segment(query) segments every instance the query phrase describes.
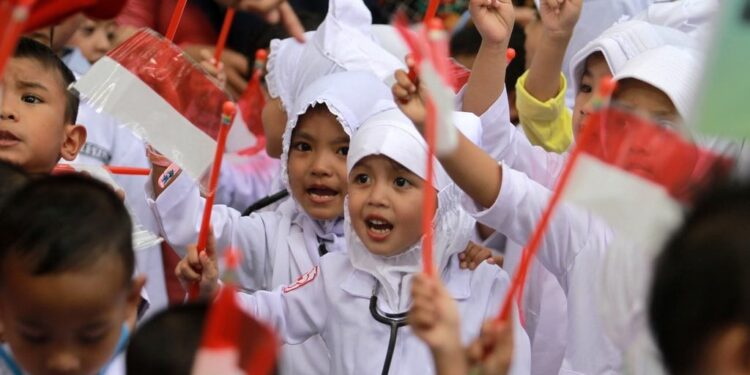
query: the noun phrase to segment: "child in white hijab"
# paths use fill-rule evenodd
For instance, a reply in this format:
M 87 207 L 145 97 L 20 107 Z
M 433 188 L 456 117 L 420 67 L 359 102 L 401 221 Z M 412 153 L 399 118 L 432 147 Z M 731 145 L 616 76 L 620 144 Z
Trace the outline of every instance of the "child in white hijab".
M 344 72 L 324 77 L 312 84 L 300 95 L 284 136 L 284 184 L 290 188 L 291 198 L 281 204 L 277 210 L 244 216 L 239 211 L 220 205 L 214 205 L 212 215 L 212 227 L 219 251 L 232 247 L 242 251 L 242 261 L 237 272 L 239 287 L 247 291 L 266 290 L 288 284 L 318 264 L 321 256 L 328 252 L 342 252 L 347 248 L 344 244 L 343 205 L 346 192 L 346 154 L 349 147 L 349 140 L 364 119 L 394 106 L 388 88 L 376 77 L 366 72 Z M 185 175 L 180 175 L 151 203 L 165 237 L 177 250 L 196 242 L 205 201 L 199 197 L 198 185 Z M 312 343 L 305 343 L 292 357 L 285 358 L 284 369 L 294 373 L 307 372 L 326 373 L 328 362 L 326 351 L 319 338 L 314 338 Z M 200 270 L 200 262 L 194 257 L 191 264 L 194 269 Z M 192 267 L 182 262 L 180 266 Z
M 376 373 L 405 374 L 431 374 L 435 372 L 428 347 L 405 326 L 405 313 L 411 304 L 411 285 L 414 275 L 423 269 L 421 247 L 422 234 L 420 222 L 423 189 L 436 189 L 438 202 L 434 218 L 435 239 L 434 254 L 436 274 L 443 280 L 458 305 L 462 324 L 461 339 L 465 343 L 477 336 L 483 321 L 496 315 L 509 281 L 507 275 L 497 266 L 482 264 L 474 271 L 460 269 L 457 254 L 463 250 L 472 232 L 474 222 L 460 207 L 458 191 L 440 167 L 436 164 L 433 186 L 426 185 L 426 144 L 408 119 L 397 108 L 378 114 L 366 121 L 353 137 L 347 162 L 349 190 L 345 231 L 348 253 L 335 253 L 323 258 L 319 267 L 314 268 L 294 284 L 268 292 L 240 295 L 243 304 L 252 314 L 272 325 L 284 343 L 297 343 L 317 334 L 321 335 L 331 353 L 331 374 Z M 510 374 L 529 374 L 528 338 L 516 319 L 514 331 L 515 353 Z M 474 117 L 472 126 L 479 127 Z

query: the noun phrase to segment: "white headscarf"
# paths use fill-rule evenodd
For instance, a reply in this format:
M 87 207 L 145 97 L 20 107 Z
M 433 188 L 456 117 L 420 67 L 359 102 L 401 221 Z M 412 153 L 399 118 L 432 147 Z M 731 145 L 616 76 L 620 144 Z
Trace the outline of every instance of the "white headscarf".
M 711 29 L 710 24 L 715 19 L 719 6 L 719 0 L 682 0 L 678 1 L 657 3 L 650 6 L 645 10 L 634 17 L 634 19 L 643 20 L 650 23 L 675 28 L 690 35 L 698 41 L 698 43 L 706 42 Z
M 670 45 L 686 47 L 692 47 L 696 44 L 690 36 L 678 30 L 668 27 L 655 25 L 639 20 L 632 20 L 616 24 L 606 30 L 597 38 L 590 42 L 573 56 L 570 62 L 571 69 L 569 75 L 573 80 L 571 85 L 577 94 L 580 86 L 580 79 L 585 68 L 586 59 L 595 52 L 602 52 L 613 75 L 617 75 L 620 70 L 630 60 L 646 51 L 666 45 Z
M 384 155 L 407 168 L 421 178 L 426 180 L 427 145 L 412 123 L 399 110 L 395 109 L 381 113 L 367 120 L 357 132 L 351 141 L 347 163 L 347 168 L 350 173 L 357 162 L 370 155 Z M 354 231 L 347 208 L 346 213 L 345 234 L 351 261 L 354 267 L 375 277 L 380 286 L 378 294 L 379 299 L 391 312 L 400 312 L 408 308 L 411 300 L 410 292 L 412 275 L 422 270 L 421 240 L 402 253 L 390 257 L 375 255 L 368 250 Z M 463 250 L 471 237 L 474 220 L 461 208 L 459 191 L 436 160 L 434 160 L 434 173 L 433 186 L 438 192 L 438 205 L 434 219 L 434 254 L 435 266 L 439 273 L 445 269 L 451 256 Z M 462 117 L 472 129 L 478 125 L 477 118 Z
M 395 70 L 403 68 L 404 64 L 377 43 L 372 35 L 372 21 L 370 12 L 361 0 L 330 0 L 328 12 L 325 19 L 315 31 L 306 33 L 306 43 L 300 43 L 292 38 L 271 40 L 266 79 L 270 97 L 280 98 L 289 116 L 294 101 L 310 83 L 327 74 L 344 71 L 367 71 L 376 75 L 380 80 L 389 82 Z

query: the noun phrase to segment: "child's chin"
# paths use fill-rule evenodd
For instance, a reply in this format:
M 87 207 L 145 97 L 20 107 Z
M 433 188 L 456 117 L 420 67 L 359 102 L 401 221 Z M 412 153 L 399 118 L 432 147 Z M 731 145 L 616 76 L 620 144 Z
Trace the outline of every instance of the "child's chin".
M 339 209 L 332 204 L 331 207 L 313 207 L 305 209 L 306 213 L 312 218 L 316 220 L 320 220 L 325 221 L 334 220 L 342 216 L 343 216 L 343 210 Z

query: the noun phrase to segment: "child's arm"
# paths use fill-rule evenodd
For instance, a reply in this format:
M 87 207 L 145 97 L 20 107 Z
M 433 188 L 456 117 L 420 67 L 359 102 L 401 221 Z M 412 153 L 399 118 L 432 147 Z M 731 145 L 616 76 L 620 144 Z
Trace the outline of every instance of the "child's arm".
M 557 96 L 560 91 L 560 74 L 564 56 L 582 7 L 582 0 L 542 0 L 540 4 L 540 11 L 543 27 L 543 33 L 538 47 L 532 60 L 525 83 L 525 90 L 540 102 L 544 102 Z
M 439 279 L 432 278 L 423 274 L 415 275 L 412 285 L 412 306 L 409 312 L 409 324 L 414 334 L 427 344 L 431 351 L 434 359 L 437 374 L 466 374 L 468 370 L 460 335 L 460 319 L 458 309 L 455 301 L 442 284 Z
M 543 0 L 540 5 L 541 20 L 543 27 L 543 34 L 540 40 L 540 45 L 531 62 L 530 68 L 516 83 L 516 104 L 521 126 L 531 142 L 553 152 L 565 152 L 573 141 L 572 116 L 565 103 L 565 93 L 567 85 L 564 75 L 560 72 L 566 49 L 582 7 L 581 0 L 564 0 L 559 5 L 557 0 Z
M 512 1 L 508 0 L 471 0 L 469 8 L 473 21 L 482 37 L 482 42 L 474 63 L 463 98 L 463 110 L 481 116 L 504 91 L 505 71 L 507 66 L 506 53 L 515 17 Z

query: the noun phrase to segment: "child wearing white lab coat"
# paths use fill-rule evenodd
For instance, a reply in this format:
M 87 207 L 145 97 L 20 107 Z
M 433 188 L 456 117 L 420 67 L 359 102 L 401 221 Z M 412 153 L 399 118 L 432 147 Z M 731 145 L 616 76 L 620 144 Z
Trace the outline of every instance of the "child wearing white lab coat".
M 618 250 L 615 254 L 628 257 L 627 264 L 645 266 L 625 271 L 618 269 L 624 262 L 606 262 L 606 258 L 611 256 L 609 246 L 615 235 L 603 221 L 582 210 L 563 204 L 557 210 L 551 221 L 537 255 L 540 262 L 557 278 L 567 297 L 568 313 L 567 347 L 560 374 L 614 374 L 623 372 L 622 352 L 625 348 L 616 346 L 625 341 L 622 337 L 608 336 L 605 332 L 627 333 L 637 338 L 643 330 L 644 280 L 648 279 L 645 269 L 649 263 L 649 254 L 636 246 Z M 463 204 L 479 221 L 506 235 L 514 242 L 526 243 L 549 199 L 550 191 L 520 172 L 512 169 L 505 162 L 499 167 L 494 159 L 463 138 L 456 153 L 441 158 L 441 162 L 448 172 L 469 197 Z M 616 77 L 620 82 L 620 88 L 614 92 L 613 100 L 626 108 L 633 109 L 653 120 L 679 124 L 687 111 L 693 87 L 689 78 L 696 74 L 700 60 L 696 51 L 672 46 L 663 46 L 645 52 L 625 65 Z M 597 287 L 602 281 L 599 274 L 605 267 L 605 262 L 616 268 L 607 269 L 608 279 L 615 279 L 614 288 L 605 289 L 618 301 L 624 299 L 629 301 L 628 308 L 621 317 L 613 316 L 601 317 L 600 305 L 601 301 Z M 649 373 L 656 373 L 656 368 L 651 366 Z
M 216 237 L 218 249 L 223 250 L 230 246 L 242 250 L 242 261 L 237 273 L 239 287 L 247 291 L 266 290 L 291 283 L 299 276 L 316 266 L 324 253 L 345 251 L 343 224 L 343 197 L 346 191 L 345 175 L 341 178 L 338 171 L 345 171 L 345 151 L 351 137 L 364 119 L 383 110 L 394 107 L 388 88 L 373 75 L 363 72 L 343 72 L 324 77 L 310 85 L 299 97 L 295 111 L 296 116 L 290 120 L 284 135 L 283 166 L 292 161 L 291 152 L 303 159 L 316 157 L 323 160 L 301 167 L 302 181 L 290 179 L 285 168 L 283 172 L 285 185 L 291 186 L 292 198 L 284 202 L 276 211 L 259 213 L 244 217 L 237 211 L 221 205 L 214 205 L 212 216 L 213 233 Z M 152 203 L 166 239 L 174 245 L 183 246 L 196 242 L 199 230 L 199 219 L 204 207 L 204 200 L 200 199 L 197 185 L 185 175 L 180 175 Z M 295 355 L 294 361 L 285 362 L 291 372 L 307 371 L 325 374 L 328 362 L 326 349 L 316 338 L 312 348 Z M 341 135 L 334 151 L 327 144 L 325 149 L 313 140 L 306 140 L 305 144 L 292 144 L 294 129 L 303 125 L 312 136 L 321 132 L 321 116 Z M 330 192 L 324 194 L 337 201 L 306 204 L 300 204 L 301 199 L 310 202 L 312 191 L 323 183 Z M 295 185 L 307 185 L 307 191 L 296 191 Z M 324 207 L 326 212 L 321 214 L 320 207 Z
M 298 279 L 296 283 L 273 291 L 239 295 L 243 305 L 254 315 L 272 325 L 284 343 L 297 343 L 317 334 L 322 336 L 331 353 L 331 374 L 372 373 L 411 374 L 432 374 L 434 370 L 429 348 L 405 326 L 405 312 L 411 304 L 411 284 L 414 274 L 422 271 L 421 236 L 420 223 L 422 190 L 430 187 L 439 191 L 434 221 L 435 237 L 434 255 L 436 270 L 457 302 L 462 324 L 461 338 L 464 344 L 478 335 L 484 320 L 495 316 L 509 283 L 507 275 L 498 267 L 484 263 L 474 271 L 460 269 L 457 254 L 464 249 L 471 234 L 474 222 L 460 207 L 458 191 L 438 165 L 432 187 L 425 184 L 427 155 L 425 143 L 411 123 L 399 110 L 394 108 L 370 118 L 353 136 L 347 161 L 350 183 L 345 228 L 348 253 L 335 253 L 322 258 L 320 265 Z M 516 319 L 514 358 L 510 374 L 529 374 L 529 339 Z

